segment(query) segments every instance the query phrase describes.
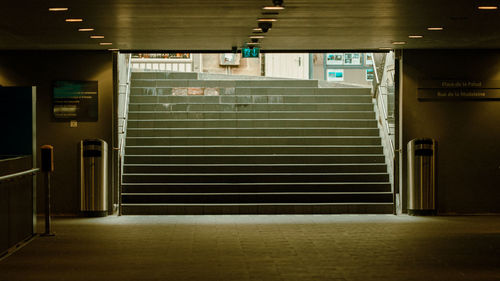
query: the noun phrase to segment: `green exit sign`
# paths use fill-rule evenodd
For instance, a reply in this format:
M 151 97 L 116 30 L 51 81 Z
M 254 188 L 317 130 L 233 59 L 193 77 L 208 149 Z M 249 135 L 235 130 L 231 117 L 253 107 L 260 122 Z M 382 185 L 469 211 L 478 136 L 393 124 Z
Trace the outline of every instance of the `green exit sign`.
M 242 57 L 245 58 L 258 58 L 260 53 L 260 49 L 258 48 L 246 48 L 242 49 Z

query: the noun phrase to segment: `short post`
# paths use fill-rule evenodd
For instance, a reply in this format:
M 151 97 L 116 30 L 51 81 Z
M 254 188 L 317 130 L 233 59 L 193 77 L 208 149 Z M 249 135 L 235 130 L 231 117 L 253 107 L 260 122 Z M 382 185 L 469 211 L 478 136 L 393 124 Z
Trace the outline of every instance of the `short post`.
M 44 175 L 45 180 L 44 184 L 45 188 L 45 231 L 41 236 L 55 236 L 55 234 L 51 232 L 51 225 L 50 227 L 51 222 L 50 190 L 50 180 L 51 174 L 54 170 L 53 155 L 53 146 L 49 145 L 42 145 L 41 148 L 41 169 L 45 176 Z

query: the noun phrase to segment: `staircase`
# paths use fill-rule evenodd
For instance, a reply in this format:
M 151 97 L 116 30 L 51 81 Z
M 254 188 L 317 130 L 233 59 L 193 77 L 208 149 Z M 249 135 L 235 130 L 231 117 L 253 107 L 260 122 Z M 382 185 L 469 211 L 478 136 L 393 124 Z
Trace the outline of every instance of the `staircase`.
M 132 73 L 131 87 L 123 178 L 122 203 L 123 214 L 230 214 L 345 213 L 392 213 L 393 208 L 391 186 L 369 88 L 318 88 L 317 80 L 198 80 L 197 73 Z

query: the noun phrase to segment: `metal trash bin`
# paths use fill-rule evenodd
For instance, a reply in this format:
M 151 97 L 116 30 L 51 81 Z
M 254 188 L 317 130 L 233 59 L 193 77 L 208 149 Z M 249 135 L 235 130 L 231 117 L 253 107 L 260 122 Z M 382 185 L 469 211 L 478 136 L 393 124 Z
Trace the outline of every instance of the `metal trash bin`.
M 80 187 L 81 191 L 80 208 L 81 212 L 86 216 L 91 216 L 95 217 L 100 216 L 107 216 L 108 188 L 108 176 L 107 172 L 108 168 L 107 149 L 107 144 L 104 140 L 98 139 L 85 139 L 80 142 L 80 179 Z
M 407 147 L 408 151 L 408 215 L 436 215 L 436 155 L 437 143 L 434 139 L 426 138 L 420 138 L 418 139 L 414 139 L 409 142 Z

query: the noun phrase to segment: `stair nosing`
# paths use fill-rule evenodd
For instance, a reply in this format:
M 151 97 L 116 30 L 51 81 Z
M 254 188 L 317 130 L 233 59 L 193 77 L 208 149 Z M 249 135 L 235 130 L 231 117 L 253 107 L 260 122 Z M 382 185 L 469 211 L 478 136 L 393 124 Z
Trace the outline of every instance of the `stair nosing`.
M 142 206 L 146 207 L 151 206 L 207 206 L 205 207 L 214 206 L 250 206 L 270 206 L 274 205 L 281 206 L 341 206 L 364 205 L 389 205 L 391 206 L 395 203 L 389 202 L 344 202 L 340 203 L 216 203 L 212 204 L 200 203 L 122 203 L 122 206 Z
M 171 192 L 159 193 L 151 193 L 137 192 L 139 193 L 130 192 L 122 193 L 122 195 L 133 196 L 187 196 L 191 195 L 196 196 L 225 196 L 248 195 L 385 195 L 392 194 L 392 192 L 356 192 L 346 191 L 344 192 L 247 192 L 232 192 L 222 193 L 224 192 L 210 193 L 197 192 L 189 193 L 175 193 Z
M 133 185 L 137 186 L 146 185 L 170 186 L 181 185 L 204 185 L 202 186 L 209 185 L 252 185 L 250 186 L 259 185 L 320 185 L 318 186 L 325 185 L 383 185 L 392 184 L 389 182 L 288 182 L 268 183 L 264 182 L 252 183 L 224 183 L 226 182 L 218 183 L 202 183 L 198 182 L 192 183 L 187 182 L 175 183 L 169 183 L 171 182 L 165 183 L 133 183 L 123 182 L 122 185 L 130 186 Z

